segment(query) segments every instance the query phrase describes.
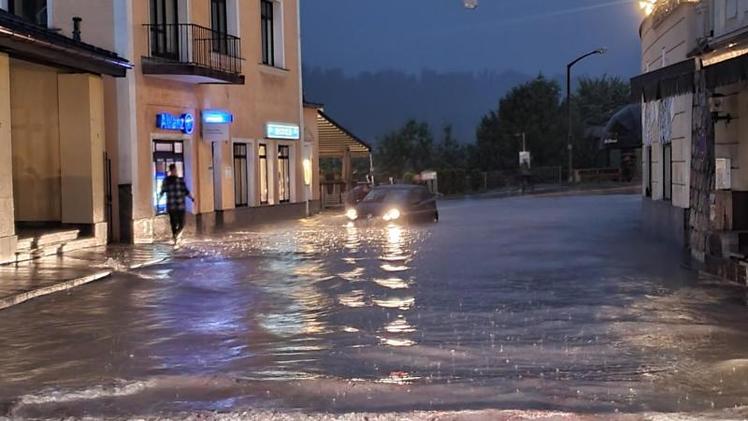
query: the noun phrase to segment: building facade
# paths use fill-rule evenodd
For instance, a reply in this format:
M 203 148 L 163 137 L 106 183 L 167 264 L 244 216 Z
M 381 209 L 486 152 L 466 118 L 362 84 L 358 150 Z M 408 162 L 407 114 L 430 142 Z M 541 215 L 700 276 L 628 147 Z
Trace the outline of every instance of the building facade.
M 297 0 L 145 0 L 141 1 L 57 0 L 54 5 L 53 21 L 77 16 L 82 18 L 82 40 L 95 39 L 132 61 L 133 69 L 125 78 L 105 80 L 107 140 L 111 152 L 113 193 L 112 234 L 115 240 L 138 243 L 154 241 L 168 236 L 168 219 L 165 215 L 165 201 L 157 195 L 169 164 L 176 164 L 197 201 L 187 207 L 199 230 L 257 219 L 259 215 L 285 214 L 303 216 L 307 199 L 314 202 L 314 190 L 304 176 L 316 168 L 313 139 L 305 137 L 303 113 L 299 33 L 299 5 Z
M 748 111 L 748 2 L 741 0 L 655 0 L 642 25 L 642 74 L 631 81 L 634 98 L 643 102 L 645 190 L 644 219 L 649 231 L 657 232 L 687 248 L 691 256 L 704 263 L 708 270 L 745 283 L 748 251 L 748 144 L 748 124 L 739 117 Z
M 73 35 L 75 23 L 71 20 L 55 22 L 46 3 L 41 1 L 0 0 L 0 264 L 81 247 L 105 244 L 108 238 L 107 197 L 104 181 L 107 169 L 105 117 L 105 79 L 123 78 L 131 66 L 125 59 L 112 52 L 82 41 Z M 55 23 L 67 31 L 58 31 L 51 28 Z M 65 244 L 58 242 L 62 237 L 71 241 Z

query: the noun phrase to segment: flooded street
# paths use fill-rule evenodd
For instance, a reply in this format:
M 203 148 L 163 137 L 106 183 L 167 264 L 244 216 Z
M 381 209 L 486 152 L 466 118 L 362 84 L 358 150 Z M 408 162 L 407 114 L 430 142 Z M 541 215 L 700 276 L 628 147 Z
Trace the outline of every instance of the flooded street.
M 500 200 L 449 201 L 441 203 L 439 224 L 352 226 L 342 215 L 331 214 L 188 242 L 166 263 L 37 300 L 0 312 L 0 416 L 165 416 L 196 411 L 238 412 L 251 409 L 351 412 L 498 409 L 565 411 L 586 414 L 645 413 L 697 413 L 740 410 L 748 401 L 748 313 L 741 290 L 684 269 L 680 255 L 642 236 L 639 230 L 640 197 L 623 195 L 519 198 Z

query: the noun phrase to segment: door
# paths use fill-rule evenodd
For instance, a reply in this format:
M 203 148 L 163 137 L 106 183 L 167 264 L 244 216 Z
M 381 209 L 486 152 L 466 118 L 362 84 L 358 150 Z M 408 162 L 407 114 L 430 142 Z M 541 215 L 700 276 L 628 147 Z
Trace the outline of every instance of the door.
M 289 203 L 291 198 L 290 169 L 290 148 L 286 145 L 278 145 L 278 172 L 279 194 L 279 203 Z
M 168 173 L 169 166 L 172 164 L 176 165 L 177 171 L 179 177 L 184 177 L 184 154 L 182 141 L 158 140 L 154 140 L 153 145 L 153 174 L 154 178 L 153 189 L 153 196 L 154 210 L 157 215 L 166 213 L 166 196 L 160 196 L 162 184 Z
M 151 0 L 151 56 L 158 57 L 174 60 L 179 60 L 179 36 L 178 13 L 178 0 Z
M 258 156 L 260 175 L 260 204 L 269 204 L 269 179 L 268 160 L 267 151 L 268 153 L 267 145 L 263 144 L 260 144 L 258 150 Z

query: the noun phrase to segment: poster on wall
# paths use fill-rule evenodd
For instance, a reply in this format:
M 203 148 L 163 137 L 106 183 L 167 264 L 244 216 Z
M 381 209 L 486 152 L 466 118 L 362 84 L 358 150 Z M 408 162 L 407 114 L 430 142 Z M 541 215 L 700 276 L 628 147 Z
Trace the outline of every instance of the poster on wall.
M 715 186 L 717 190 L 731 190 L 731 160 L 727 158 L 717 158 L 715 162 Z

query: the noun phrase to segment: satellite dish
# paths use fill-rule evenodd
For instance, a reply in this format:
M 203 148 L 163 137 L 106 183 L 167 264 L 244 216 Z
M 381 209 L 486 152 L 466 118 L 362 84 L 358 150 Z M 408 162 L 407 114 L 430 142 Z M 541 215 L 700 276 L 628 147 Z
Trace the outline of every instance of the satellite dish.
M 467 9 L 472 10 L 477 8 L 478 6 L 478 0 L 463 0 L 464 7 Z

